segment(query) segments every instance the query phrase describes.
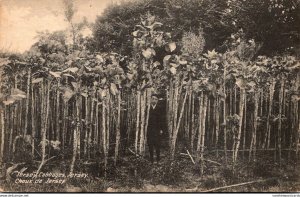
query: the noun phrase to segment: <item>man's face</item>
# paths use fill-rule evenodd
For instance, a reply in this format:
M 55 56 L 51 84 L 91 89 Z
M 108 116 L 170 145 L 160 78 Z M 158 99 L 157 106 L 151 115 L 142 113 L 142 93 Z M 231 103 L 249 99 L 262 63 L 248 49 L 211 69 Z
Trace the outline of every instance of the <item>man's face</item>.
M 156 105 L 158 101 L 158 97 L 156 96 L 152 96 L 151 99 L 151 103 L 152 105 Z

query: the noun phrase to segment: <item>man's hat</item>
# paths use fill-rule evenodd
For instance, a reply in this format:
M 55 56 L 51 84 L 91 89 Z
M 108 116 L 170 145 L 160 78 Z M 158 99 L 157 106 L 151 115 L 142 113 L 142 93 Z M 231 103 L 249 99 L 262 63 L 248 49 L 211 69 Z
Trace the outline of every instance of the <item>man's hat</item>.
M 155 97 L 159 98 L 159 94 L 155 93 L 152 93 L 151 96 L 155 96 Z

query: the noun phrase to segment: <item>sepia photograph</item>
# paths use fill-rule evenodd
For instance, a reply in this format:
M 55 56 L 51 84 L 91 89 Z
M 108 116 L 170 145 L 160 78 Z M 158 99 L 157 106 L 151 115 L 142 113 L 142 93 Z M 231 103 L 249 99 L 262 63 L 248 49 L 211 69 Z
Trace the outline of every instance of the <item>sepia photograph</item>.
M 300 191 L 300 10 L 300 0 L 0 0 L 0 194 L 17 193 L 193 193 L 201 194 L 252 193 L 298 195 Z

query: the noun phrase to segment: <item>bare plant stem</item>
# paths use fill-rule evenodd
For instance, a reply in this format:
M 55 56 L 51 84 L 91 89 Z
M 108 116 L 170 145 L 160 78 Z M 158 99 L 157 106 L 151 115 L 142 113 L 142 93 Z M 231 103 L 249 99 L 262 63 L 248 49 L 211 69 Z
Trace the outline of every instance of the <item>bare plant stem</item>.
M 246 97 L 245 89 L 241 89 L 240 95 L 239 112 L 239 124 L 237 137 L 236 141 L 236 146 L 234 147 L 233 156 L 233 163 L 235 164 L 237 160 L 238 153 L 240 142 L 241 135 L 242 129 L 243 118 L 244 108 L 245 97 Z
M 117 160 L 119 152 L 120 136 L 120 132 L 121 116 L 121 96 L 120 92 L 117 96 L 117 104 L 118 102 L 117 107 L 118 105 L 117 111 L 118 109 L 117 115 L 117 119 L 116 136 L 116 142 L 115 151 L 114 164 L 116 167 L 117 161 Z

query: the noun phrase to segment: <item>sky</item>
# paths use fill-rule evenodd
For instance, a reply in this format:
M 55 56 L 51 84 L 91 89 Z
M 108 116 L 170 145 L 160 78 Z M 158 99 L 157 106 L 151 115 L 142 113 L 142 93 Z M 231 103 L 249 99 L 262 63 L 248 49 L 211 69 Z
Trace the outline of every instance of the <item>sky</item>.
M 0 0 L 0 50 L 16 52 L 20 52 L 21 53 L 29 49 L 36 40 L 37 31 L 47 31 L 51 32 L 68 28 L 68 24 L 64 17 L 63 4 L 63 0 Z M 85 16 L 89 22 L 94 22 L 97 15 L 101 15 L 102 12 L 113 0 L 74 0 L 77 11 L 74 17 L 74 22 L 79 22 Z

